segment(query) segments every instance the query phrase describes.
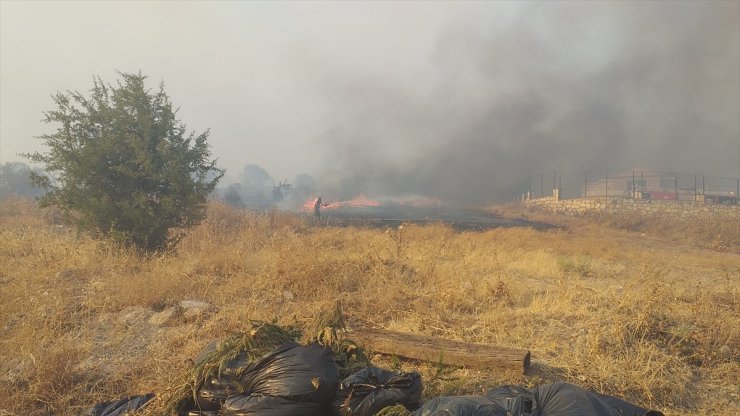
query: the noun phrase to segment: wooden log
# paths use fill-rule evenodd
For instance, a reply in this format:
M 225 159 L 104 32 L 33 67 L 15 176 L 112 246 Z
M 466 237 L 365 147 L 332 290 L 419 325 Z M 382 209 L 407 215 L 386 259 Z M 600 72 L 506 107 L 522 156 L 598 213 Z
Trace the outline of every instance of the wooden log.
M 396 355 L 403 358 L 446 364 L 486 369 L 524 371 L 530 366 L 530 352 L 525 349 L 502 347 L 485 344 L 460 342 L 436 337 L 404 333 L 380 329 L 362 329 L 349 330 L 347 337 L 379 354 Z

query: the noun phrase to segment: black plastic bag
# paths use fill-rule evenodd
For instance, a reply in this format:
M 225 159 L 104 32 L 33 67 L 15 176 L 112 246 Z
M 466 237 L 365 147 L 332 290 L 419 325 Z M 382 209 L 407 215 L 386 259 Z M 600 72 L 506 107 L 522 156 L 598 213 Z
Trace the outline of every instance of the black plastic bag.
M 82 416 L 123 416 L 140 408 L 155 396 L 151 393 L 150 393 L 144 395 L 132 396 L 119 400 L 99 403 L 94 406 L 83 413 Z
M 603 401 L 607 403 L 619 411 L 621 416 L 665 416 L 661 412 L 654 410 L 648 410 L 618 398 L 597 393 L 594 393 Z
M 238 378 L 246 369 L 250 363 L 250 362 L 247 352 L 241 352 L 234 358 L 227 362 L 218 375 L 233 378 Z M 207 345 L 195 358 L 193 362 L 197 365 L 205 361 L 208 355 L 216 351 L 218 344 L 224 340 L 214 340 Z
M 412 416 L 507 416 L 506 410 L 498 404 L 491 400 L 483 396 L 471 396 L 449 397 L 444 396 L 432 399 L 423 404 L 419 409 L 412 413 Z
M 418 409 L 422 393 L 422 384 L 420 375 L 414 372 L 410 373 L 398 373 L 374 367 L 367 367 L 344 379 L 340 384 L 335 398 L 333 407 L 336 414 L 343 416 L 371 416 L 386 407 L 400 404 L 410 410 Z
M 225 380 L 224 378 L 220 378 L 209 377 L 205 383 L 196 391 L 195 398 L 195 404 L 197 409 L 207 411 L 219 410 L 227 398 L 233 395 L 240 393 L 239 389 L 232 387 L 230 382 L 237 381 L 239 380 Z
M 215 411 L 220 409 L 229 397 L 236 395 L 266 395 L 280 397 L 296 401 L 309 401 L 330 404 L 334 396 L 339 380 L 338 369 L 332 358 L 331 350 L 316 344 L 304 346 L 289 342 L 269 352 L 254 362 L 250 362 L 246 353 L 241 353 L 227 363 L 218 376 L 209 376 L 196 392 L 194 405 L 196 409 L 204 411 Z M 212 343 L 196 358 L 195 363 L 201 362 L 210 352 L 215 350 L 216 343 Z
M 539 416 L 663 416 L 659 411 L 645 409 L 617 398 L 587 391 L 576 385 L 562 382 L 542 386 L 531 390 L 518 386 L 502 386 L 491 390 L 483 397 L 477 396 L 455 397 L 442 397 L 430 400 L 411 416 Z
M 532 390 L 526 388 L 521 386 L 511 385 L 503 385 L 490 390 L 485 394 L 485 397 L 493 401 L 498 402 L 504 401 L 511 398 L 523 396 L 532 398 L 533 394 Z
M 521 386 L 509 385 L 503 385 L 486 392 L 485 397 L 492 401 L 505 410 L 507 414 L 516 415 L 523 415 L 532 413 L 534 405 L 534 397 L 532 391 Z
M 333 359 L 332 350 L 315 343 L 303 346 L 289 341 L 248 366 L 241 376 L 241 385 L 245 394 L 279 397 L 294 401 L 320 403 L 331 405 L 339 383 L 339 374 L 337 366 Z
M 541 386 L 533 390 L 537 416 L 579 416 L 583 415 L 604 416 L 661 416 L 660 412 L 639 407 L 625 401 L 609 396 L 589 392 L 574 384 L 560 382 Z
M 325 416 L 330 414 L 329 406 L 322 403 L 293 401 L 280 397 L 253 395 L 240 395 L 233 396 L 226 400 L 220 411 L 220 416 L 321 416 Z
M 239 377 L 248 367 L 250 363 L 249 358 L 245 351 L 236 355 L 236 357 L 228 361 L 217 375 L 207 377 L 205 381 L 197 390 L 195 396 L 195 405 L 197 409 L 204 411 L 218 411 L 227 398 L 233 395 L 243 392 L 242 383 Z M 213 341 L 193 360 L 197 364 L 203 361 L 211 352 L 215 351 L 219 341 Z
M 243 392 L 242 381 L 238 378 L 232 376 L 222 375 L 221 377 L 209 376 L 199 389 L 196 391 L 195 398 L 196 407 L 200 410 L 219 410 L 227 398 L 233 395 L 239 394 Z
M 228 361 L 217 375 L 207 377 L 197 390 L 195 394 L 195 405 L 198 410 L 207 411 L 218 411 L 227 398 L 233 395 L 243 392 L 242 383 L 239 377 L 248 367 L 250 363 L 249 358 L 245 351 L 236 355 L 236 357 Z M 199 365 L 211 353 L 215 351 L 217 346 L 220 341 L 213 341 L 207 345 L 203 351 L 195 358 L 194 363 Z

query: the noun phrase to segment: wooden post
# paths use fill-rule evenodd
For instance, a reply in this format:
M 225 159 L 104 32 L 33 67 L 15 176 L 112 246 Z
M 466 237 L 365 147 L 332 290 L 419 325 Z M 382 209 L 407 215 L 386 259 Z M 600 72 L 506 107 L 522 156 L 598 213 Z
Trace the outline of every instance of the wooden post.
M 356 329 L 348 332 L 347 337 L 380 354 L 394 355 L 405 358 L 449 365 L 465 366 L 491 370 L 497 369 L 504 370 L 512 370 L 522 372 L 530 366 L 530 352 L 525 349 L 502 347 L 484 344 L 455 341 L 437 337 L 404 333 L 380 329 Z

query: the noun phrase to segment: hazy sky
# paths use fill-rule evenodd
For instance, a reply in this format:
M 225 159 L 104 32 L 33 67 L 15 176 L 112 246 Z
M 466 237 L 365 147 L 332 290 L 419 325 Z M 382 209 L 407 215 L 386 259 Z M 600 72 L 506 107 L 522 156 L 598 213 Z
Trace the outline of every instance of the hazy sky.
M 61 90 L 89 91 L 94 74 L 114 83 L 118 71 L 148 74 L 153 88 L 163 79 L 181 120 L 193 131 L 211 130 L 212 153 L 235 179 L 245 164 L 259 164 L 278 180 L 306 172 L 316 177 L 323 188 L 341 193 L 408 194 L 482 200 L 533 171 L 640 167 L 728 176 L 740 176 L 740 2 L 453 2 L 326 2 L 126 2 L 1 1 L 0 6 L 0 161 L 21 160 L 16 154 L 44 149 L 34 137 L 54 127 L 40 123 L 44 111 L 52 109 L 51 94 Z

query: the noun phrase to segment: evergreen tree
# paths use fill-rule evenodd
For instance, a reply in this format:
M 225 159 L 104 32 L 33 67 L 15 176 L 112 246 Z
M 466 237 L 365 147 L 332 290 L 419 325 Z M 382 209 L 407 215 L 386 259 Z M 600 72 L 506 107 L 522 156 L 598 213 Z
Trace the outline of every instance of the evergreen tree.
M 176 117 L 176 112 L 161 83 L 157 93 L 145 88 L 145 75 L 122 73 L 116 86 L 106 84 L 96 76 L 89 98 L 77 92 L 58 93 L 52 97 L 57 109 L 45 113 L 45 122 L 59 124 L 56 133 L 39 136 L 49 148 L 47 153 L 26 154 L 26 158 L 44 165 L 46 172 L 54 176 L 54 183 L 44 176 L 35 175 L 33 180 L 52 189 L 40 198 L 41 206 L 56 205 L 61 207 L 69 219 L 83 229 L 144 250 L 158 250 L 168 245 L 170 228 L 193 226 L 205 217 L 206 199 L 224 173 L 215 166 L 215 160 L 210 160 L 210 150 L 207 141 L 209 132 L 186 134 L 186 127 Z

